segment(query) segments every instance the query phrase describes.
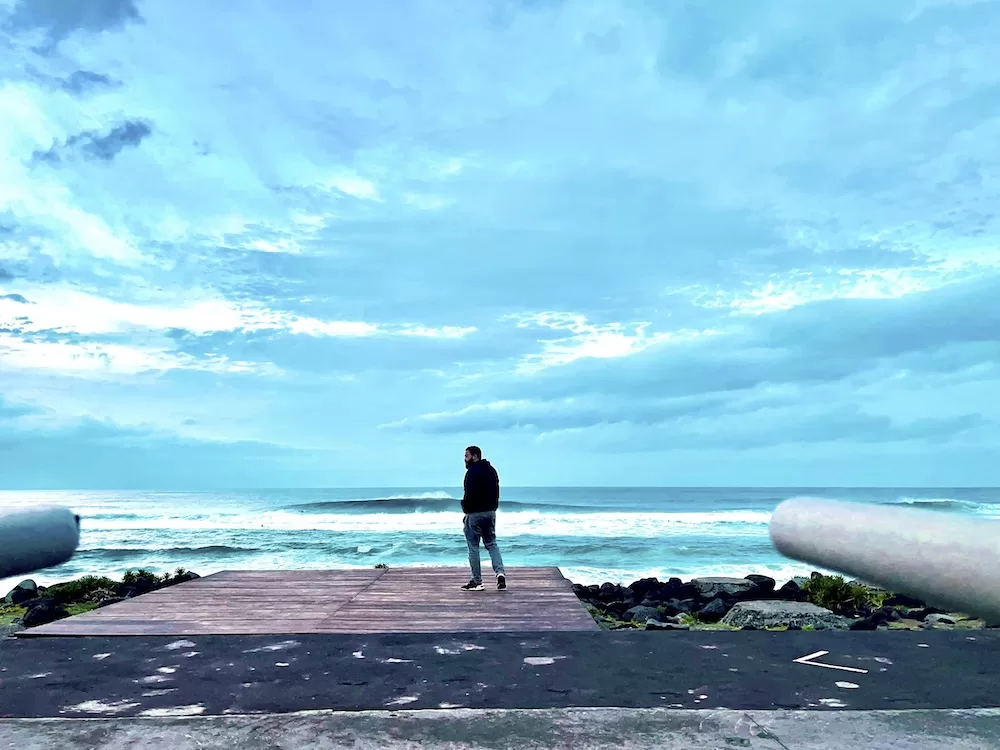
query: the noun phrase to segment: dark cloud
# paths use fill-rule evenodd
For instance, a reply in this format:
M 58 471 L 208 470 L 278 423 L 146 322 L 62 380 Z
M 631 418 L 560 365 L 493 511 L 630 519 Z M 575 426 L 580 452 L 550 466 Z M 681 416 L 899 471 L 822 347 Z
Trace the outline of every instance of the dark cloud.
M 284 330 L 252 331 L 229 331 L 200 335 L 176 328 L 167 333 L 174 340 L 178 351 L 195 356 L 222 355 L 234 360 L 274 364 L 281 368 L 303 373 L 358 374 L 380 371 L 407 372 L 423 370 L 456 370 L 479 367 L 486 363 L 509 360 L 537 349 L 539 339 L 546 338 L 532 331 L 507 326 L 467 334 L 460 338 L 390 334 L 357 337 L 293 334 Z M 454 320 L 459 326 L 464 321 Z
M 517 385 L 502 389 L 505 398 L 559 398 L 586 393 L 633 394 L 637 396 L 676 397 L 701 393 L 749 389 L 764 384 L 833 382 L 871 368 L 880 361 L 911 353 L 932 351 L 952 344 L 994 344 L 1000 340 L 1000 307 L 993 302 L 1000 293 L 1000 275 L 892 299 L 842 299 L 805 304 L 784 312 L 730 319 L 730 332 L 681 343 L 666 342 L 624 359 L 585 359 L 532 376 L 524 376 Z M 991 348 L 993 359 L 1000 358 L 1000 348 Z
M 714 425 L 709 429 L 693 429 L 684 425 L 671 425 L 656 432 L 642 434 L 642 450 L 747 450 L 797 444 L 832 443 L 890 444 L 911 441 L 920 441 L 932 444 L 945 442 L 981 427 L 996 427 L 976 413 L 943 418 L 924 418 L 900 422 L 884 415 L 866 413 L 856 408 L 841 409 L 817 413 L 794 415 L 782 415 L 782 419 L 769 422 L 759 420 L 741 425 Z M 634 439 L 606 441 L 601 444 L 606 449 L 633 452 L 638 445 Z
M 14 279 L 13 273 L 4 265 L 0 263 L 0 281 L 8 281 Z
M 7 299 L 16 302 L 24 304 L 28 304 L 28 300 L 19 294 L 7 294 L 5 295 L 0 295 L 0 299 Z
M 55 144 L 46 151 L 35 151 L 32 156 L 32 161 L 58 164 L 66 157 L 78 153 L 85 158 L 110 161 L 127 147 L 135 147 L 152 134 L 152 128 L 148 123 L 136 120 L 122 123 L 103 135 L 91 130 L 71 136 L 63 144 Z
M 807 402 L 800 387 L 823 387 L 847 380 L 868 381 L 903 372 L 931 374 L 960 372 L 974 366 L 1000 366 L 1000 310 L 992 302 L 1000 292 L 1000 275 L 895 299 L 845 299 L 801 305 L 788 311 L 731 319 L 729 333 L 678 343 L 665 343 L 624 359 L 583 359 L 531 375 L 514 375 L 455 412 L 405 420 L 401 426 L 430 433 L 442 433 L 531 429 L 541 432 L 613 424 L 652 425 L 739 414 L 760 416 L 768 410 Z M 849 424 L 879 426 L 855 414 Z M 486 408 L 477 405 L 500 399 L 510 402 Z M 765 385 L 772 390 L 757 393 Z
M 71 93 L 79 95 L 100 88 L 110 88 L 119 84 L 107 75 L 84 70 L 77 70 L 61 83 L 61 88 Z
M 42 410 L 34 406 L 23 404 L 11 403 L 0 396 L 0 423 L 22 416 L 38 413 Z
M 142 21 L 136 5 L 136 0 L 20 0 L 6 23 L 15 31 L 42 29 L 46 31 L 51 44 L 56 44 L 77 31 L 96 33 L 119 27 L 130 22 Z
M 788 393 L 773 395 L 749 395 L 741 393 L 710 393 L 671 399 L 600 398 L 596 399 L 574 398 L 558 401 L 533 401 L 513 402 L 507 405 L 476 406 L 456 412 L 404 420 L 396 424 L 386 425 L 383 429 L 414 430 L 430 434 L 446 435 L 484 431 L 489 432 L 517 429 L 523 429 L 541 433 L 607 425 L 626 424 L 638 426 L 651 426 L 688 420 L 756 413 L 760 411 L 789 405 L 798 401 L 798 394 Z

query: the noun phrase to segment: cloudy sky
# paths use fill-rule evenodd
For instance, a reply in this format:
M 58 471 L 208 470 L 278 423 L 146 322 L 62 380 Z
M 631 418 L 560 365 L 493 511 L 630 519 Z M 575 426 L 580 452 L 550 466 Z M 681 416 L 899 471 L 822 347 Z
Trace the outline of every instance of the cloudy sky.
M 990 485 L 1000 483 L 1000 156 L 1000 3 L 974 0 L 693 1 L 681 0 L 371 0 L 365 3 L 169 0 L 0 0 L 0 487 L 456 486 L 465 445 L 480 443 L 508 485 Z

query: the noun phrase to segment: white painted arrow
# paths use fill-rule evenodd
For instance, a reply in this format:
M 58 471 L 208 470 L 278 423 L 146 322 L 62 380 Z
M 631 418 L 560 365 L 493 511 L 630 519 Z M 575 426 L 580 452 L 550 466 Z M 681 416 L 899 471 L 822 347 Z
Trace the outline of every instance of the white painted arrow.
M 814 661 L 816 659 L 830 653 L 827 651 L 822 650 L 798 658 L 793 660 L 793 662 L 808 665 L 863 674 L 868 673 L 867 669 L 856 668 L 852 667 L 835 665 Z

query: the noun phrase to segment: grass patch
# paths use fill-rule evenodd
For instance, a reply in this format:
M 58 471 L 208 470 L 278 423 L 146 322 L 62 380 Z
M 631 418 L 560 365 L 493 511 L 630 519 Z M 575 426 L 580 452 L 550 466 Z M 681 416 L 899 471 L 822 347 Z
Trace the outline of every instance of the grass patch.
M 71 616 L 82 614 L 97 609 L 97 603 L 83 603 L 79 604 L 71 604 L 64 607 Z
M 807 598 L 811 603 L 838 613 L 854 611 L 872 611 L 881 608 L 891 594 L 884 591 L 870 588 L 862 584 L 848 582 L 841 575 L 819 575 L 806 580 L 801 587 Z
M 0 625 L 10 625 L 14 620 L 22 617 L 25 611 L 24 607 L 17 607 L 9 605 L 0 604 Z
M 738 631 L 742 630 L 742 628 L 720 622 L 712 623 L 707 623 L 697 622 L 697 624 L 692 624 L 690 629 L 701 631 L 726 631 L 724 632 Z

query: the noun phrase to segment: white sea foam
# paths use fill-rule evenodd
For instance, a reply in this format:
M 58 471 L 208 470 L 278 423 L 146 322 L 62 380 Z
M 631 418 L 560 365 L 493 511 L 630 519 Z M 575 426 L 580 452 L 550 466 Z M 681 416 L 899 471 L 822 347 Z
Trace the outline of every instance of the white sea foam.
M 498 532 L 511 536 L 534 535 L 553 537 L 581 536 L 598 537 L 654 537 L 697 534 L 726 536 L 761 533 L 770 520 L 771 512 L 758 510 L 730 510 L 717 512 L 589 513 L 523 511 L 503 512 L 498 515 Z M 86 526 L 92 531 L 161 530 L 177 531 L 270 529 L 280 531 L 322 531 L 359 533 L 389 533 L 399 531 L 418 533 L 449 531 L 461 527 L 462 513 L 446 511 L 404 514 L 396 513 L 346 514 L 301 514 L 282 511 L 274 511 L 251 515 L 226 513 L 200 518 L 165 515 L 128 519 L 95 519 Z

